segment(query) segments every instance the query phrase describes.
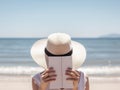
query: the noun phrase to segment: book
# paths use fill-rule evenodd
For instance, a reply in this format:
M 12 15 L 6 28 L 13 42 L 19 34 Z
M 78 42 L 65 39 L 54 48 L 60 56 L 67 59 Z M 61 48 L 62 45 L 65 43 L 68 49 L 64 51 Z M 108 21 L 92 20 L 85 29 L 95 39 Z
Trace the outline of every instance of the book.
M 48 57 L 48 65 L 49 67 L 53 67 L 56 72 L 57 75 L 56 80 L 51 82 L 49 88 L 52 89 L 68 88 L 72 88 L 73 87 L 73 83 L 71 81 L 67 80 L 66 81 L 67 75 L 65 75 L 65 72 L 68 67 L 71 67 L 72 69 L 72 56 L 65 56 L 63 57 Z
M 65 74 L 66 69 L 69 67 L 73 68 L 72 67 L 72 56 L 65 56 L 63 57 L 48 57 L 48 63 L 49 67 L 53 67 L 56 72 L 57 76 L 55 81 L 53 81 L 50 83 L 50 87 L 48 88 L 52 89 L 67 88 L 72 88 L 73 87 L 73 83 L 71 81 L 67 80 L 66 81 L 67 76 Z

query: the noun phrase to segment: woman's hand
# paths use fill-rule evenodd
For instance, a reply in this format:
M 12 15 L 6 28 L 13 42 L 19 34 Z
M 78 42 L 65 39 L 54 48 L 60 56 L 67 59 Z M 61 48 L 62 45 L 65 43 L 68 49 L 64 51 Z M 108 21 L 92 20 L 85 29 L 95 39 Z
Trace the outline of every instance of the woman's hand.
M 42 79 L 40 85 L 40 90 L 46 90 L 46 89 L 51 81 L 55 81 L 56 80 L 56 76 L 57 76 L 54 69 L 51 67 L 49 68 L 42 73 L 41 76 Z
M 76 70 L 72 70 L 72 68 L 67 68 L 66 73 L 67 76 L 69 76 L 65 79 L 72 81 L 73 83 L 73 90 L 78 90 L 78 85 L 80 77 L 80 72 L 79 72 Z

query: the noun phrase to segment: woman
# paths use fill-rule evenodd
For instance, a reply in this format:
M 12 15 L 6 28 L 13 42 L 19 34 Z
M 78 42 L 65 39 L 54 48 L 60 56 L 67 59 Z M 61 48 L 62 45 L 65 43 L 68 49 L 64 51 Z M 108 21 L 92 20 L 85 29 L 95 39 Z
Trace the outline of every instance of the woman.
M 89 80 L 87 76 L 82 72 L 77 70 L 81 65 L 84 61 L 86 56 L 86 52 L 84 46 L 77 42 L 71 40 L 70 36 L 64 33 L 54 33 L 49 36 L 47 40 L 40 40 L 36 42 L 33 46 L 31 50 L 31 54 L 34 60 L 41 66 L 45 68 L 45 70 L 44 71 L 33 76 L 32 80 L 32 84 L 33 90 L 49 90 L 49 84 L 54 81 L 56 80 L 57 75 L 55 69 L 52 67 L 48 67 L 48 57 L 53 56 L 59 56 L 63 57 L 67 55 L 71 55 L 72 56 L 72 60 L 73 66 L 72 68 L 68 67 L 65 72 L 66 77 L 67 76 L 66 80 L 70 80 L 73 84 L 73 88 L 65 88 L 65 90 L 89 90 Z M 60 89 L 63 90 L 63 88 Z

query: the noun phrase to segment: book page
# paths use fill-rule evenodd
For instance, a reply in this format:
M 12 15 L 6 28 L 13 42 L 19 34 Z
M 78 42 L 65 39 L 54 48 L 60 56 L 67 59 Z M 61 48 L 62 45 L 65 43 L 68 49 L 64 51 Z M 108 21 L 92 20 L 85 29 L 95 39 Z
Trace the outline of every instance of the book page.
M 49 59 L 48 63 L 49 67 L 53 67 L 56 72 L 57 75 L 56 80 L 51 82 L 50 85 L 50 89 L 58 89 L 62 87 L 62 76 L 61 78 L 62 74 L 61 69 L 62 71 L 61 66 L 61 57 L 48 57 L 48 61 Z
M 69 77 L 65 75 L 65 72 L 68 67 L 72 68 L 72 56 L 64 56 L 66 57 L 62 57 L 62 71 L 63 75 L 62 73 L 63 77 L 62 76 L 63 80 L 63 88 L 73 88 L 73 82 L 68 80 L 66 80 L 67 77 Z
M 73 83 L 70 81 L 66 80 L 67 75 L 66 77 L 65 72 L 68 67 L 70 67 L 72 68 L 72 57 L 70 56 L 66 56 L 62 57 L 48 57 L 48 63 L 49 67 L 53 67 L 56 72 L 57 76 L 56 80 L 50 83 L 50 89 L 54 89 L 65 88 L 72 88 L 73 87 Z

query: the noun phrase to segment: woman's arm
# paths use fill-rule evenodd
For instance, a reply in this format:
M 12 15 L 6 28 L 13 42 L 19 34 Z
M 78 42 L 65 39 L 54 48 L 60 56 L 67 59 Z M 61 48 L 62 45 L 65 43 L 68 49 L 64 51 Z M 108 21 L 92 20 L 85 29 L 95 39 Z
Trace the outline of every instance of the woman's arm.
M 38 86 L 33 82 L 35 82 L 33 78 L 32 79 L 32 90 L 38 90 Z
M 32 90 L 44 90 L 46 89 L 42 89 L 41 87 L 38 87 L 37 83 L 36 85 L 34 79 L 32 77 Z
M 87 78 L 86 86 L 85 90 L 89 90 L 89 79 L 87 75 L 86 79 Z

